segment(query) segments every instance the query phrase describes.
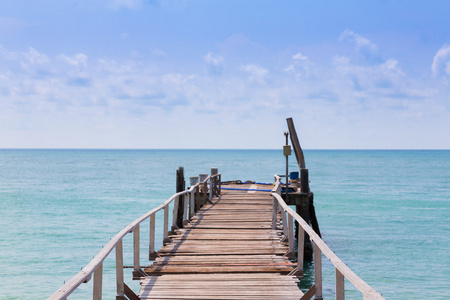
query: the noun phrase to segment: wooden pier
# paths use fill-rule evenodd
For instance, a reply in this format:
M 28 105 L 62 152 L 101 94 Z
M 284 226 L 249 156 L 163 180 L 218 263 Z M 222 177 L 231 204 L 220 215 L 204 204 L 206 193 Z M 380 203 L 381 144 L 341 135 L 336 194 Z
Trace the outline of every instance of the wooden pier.
M 288 259 L 289 245 L 283 238 L 283 232 L 279 226 L 272 230 L 272 219 L 273 199 L 266 186 L 256 185 L 232 185 L 230 190 L 223 190 L 221 195 L 203 206 L 184 228 L 175 230 L 169 237 L 172 241 L 159 250 L 153 265 L 142 270 L 149 276 L 141 277 L 140 299 L 299 299 L 304 295 L 298 287 L 299 279 L 289 273 L 296 273 L 297 264 L 293 263 Z
M 114 236 L 92 260 L 78 273 L 47 299 L 54 300 L 66 300 L 81 284 L 89 282 L 93 276 L 92 299 L 102 300 L 103 276 L 103 261 L 115 250 L 116 288 L 116 300 L 155 299 L 301 299 L 322 299 L 322 255 L 330 260 L 336 271 L 335 292 L 337 300 L 345 300 L 345 278 L 362 293 L 364 300 L 380 300 L 384 298 L 359 277 L 337 257 L 314 230 L 305 222 L 303 218 L 288 206 L 281 196 L 282 184 L 279 176 L 275 175 L 275 183 L 263 192 L 258 185 L 243 185 L 231 190 L 221 189 L 221 174 L 213 167 L 211 176 L 207 175 L 187 190 L 178 192 L 159 206 L 146 213 L 131 223 Z M 299 259 L 294 263 L 296 257 L 301 258 L 305 257 L 304 244 L 307 235 L 313 244 L 314 264 L 314 283 L 304 295 L 297 285 L 303 274 L 303 259 Z M 133 237 L 133 279 L 139 279 L 141 283 L 139 296 L 125 284 L 124 269 L 123 237 L 132 233 Z M 155 262 L 151 266 L 145 267 L 140 266 L 141 248 L 140 225 L 149 219 L 148 257 Z M 155 216 L 160 211 L 164 212 L 162 234 L 164 245 L 159 251 L 155 251 Z M 169 234 L 169 206 L 173 202 L 172 234 Z M 294 247 L 294 222 L 298 222 L 297 243 L 297 256 Z

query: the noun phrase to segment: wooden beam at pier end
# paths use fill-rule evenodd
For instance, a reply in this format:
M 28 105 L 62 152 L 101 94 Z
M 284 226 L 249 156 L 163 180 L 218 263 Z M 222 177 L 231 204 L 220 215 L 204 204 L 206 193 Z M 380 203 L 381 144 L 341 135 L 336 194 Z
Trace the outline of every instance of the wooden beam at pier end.
M 290 135 L 291 142 L 293 147 L 296 158 L 300 169 L 302 169 L 306 168 L 305 163 L 305 161 L 302 149 L 299 142 L 295 128 L 292 118 L 287 118 L 287 123 Z

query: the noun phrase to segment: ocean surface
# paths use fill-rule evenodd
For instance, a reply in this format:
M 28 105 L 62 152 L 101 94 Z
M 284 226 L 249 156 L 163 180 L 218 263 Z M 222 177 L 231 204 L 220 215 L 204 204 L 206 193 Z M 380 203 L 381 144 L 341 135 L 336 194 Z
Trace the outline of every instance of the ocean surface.
M 281 150 L 12 150 L 0 150 L 0 299 L 46 299 L 90 261 L 113 236 L 136 218 L 160 204 L 175 192 L 175 175 L 179 166 L 184 166 L 186 180 L 201 173 L 209 173 L 211 167 L 217 167 L 223 175 L 223 180 L 249 180 L 273 183 L 273 174 L 285 174 L 285 161 Z M 305 150 L 305 159 L 309 172 L 311 189 L 315 194 L 315 206 L 323 238 L 332 250 L 358 275 L 387 299 L 450 299 L 450 151 Z M 104 264 L 104 299 L 115 299 L 114 252 Z M 334 299 L 334 268 L 324 257 L 323 266 L 325 299 Z M 148 221 L 141 226 L 141 265 L 147 265 Z M 91 299 L 92 280 L 74 293 L 71 299 Z M 124 239 L 125 265 L 132 265 L 132 236 Z M 346 280 L 346 299 L 362 299 L 361 294 Z M 305 288 L 312 277 L 313 267 L 309 263 L 305 270 L 306 275 L 301 286 Z M 125 282 L 137 291 L 138 286 L 127 269 Z M 290 156 L 290 171 L 298 171 L 294 157 Z M 157 230 L 157 247 L 161 246 L 161 230 Z M 157 216 L 157 224 L 162 225 L 162 212 Z

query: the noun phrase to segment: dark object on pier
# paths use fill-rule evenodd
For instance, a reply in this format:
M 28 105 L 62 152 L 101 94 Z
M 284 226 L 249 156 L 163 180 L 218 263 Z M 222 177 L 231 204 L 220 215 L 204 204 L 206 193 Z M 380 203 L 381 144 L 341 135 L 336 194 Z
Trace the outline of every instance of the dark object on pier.
M 176 193 L 180 192 L 185 191 L 184 169 L 184 168 L 180 166 L 176 173 Z M 178 200 L 178 207 L 176 224 L 178 228 L 183 228 L 183 213 L 184 201 L 188 200 L 183 198 L 185 197 L 179 197 Z
M 296 206 L 296 212 L 304 219 L 306 223 L 310 224 L 315 232 L 320 236 L 321 236 L 313 202 L 313 194 L 310 190 L 309 185 L 309 177 L 308 170 L 306 167 L 303 152 L 299 142 L 292 118 L 287 118 L 287 123 L 293 148 L 300 170 L 300 192 L 289 193 L 289 197 L 286 204 Z M 311 261 L 313 258 L 313 248 L 308 234 L 305 232 L 304 241 L 304 260 Z M 296 236 L 298 236 L 298 222 L 296 222 Z

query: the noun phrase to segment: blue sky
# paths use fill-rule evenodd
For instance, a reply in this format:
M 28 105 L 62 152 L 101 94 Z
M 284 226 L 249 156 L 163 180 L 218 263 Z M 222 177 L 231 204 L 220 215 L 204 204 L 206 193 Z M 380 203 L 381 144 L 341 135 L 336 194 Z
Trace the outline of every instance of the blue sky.
M 293 118 L 303 147 L 309 149 L 450 149 L 450 2 L 391 0 L 369 1 L 224 1 L 93 0 L 41 1 L 14 0 L 0 3 L 0 148 L 279 148 L 283 143 L 287 117 Z

